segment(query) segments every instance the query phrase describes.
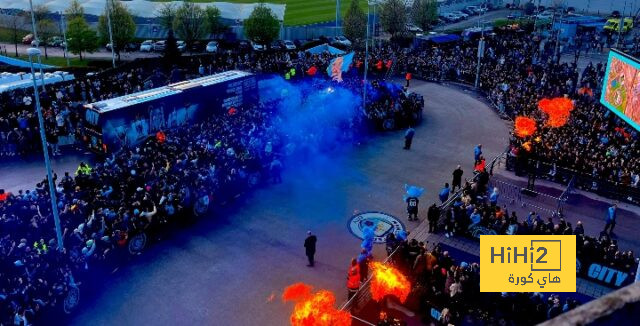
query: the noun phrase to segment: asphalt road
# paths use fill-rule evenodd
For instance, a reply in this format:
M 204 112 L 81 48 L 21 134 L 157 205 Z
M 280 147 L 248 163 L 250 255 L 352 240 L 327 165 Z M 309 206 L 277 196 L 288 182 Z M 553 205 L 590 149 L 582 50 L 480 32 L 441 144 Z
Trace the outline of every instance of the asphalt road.
M 507 141 L 508 127 L 487 106 L 468 93 L 436 84 L 414 81 L 411 89 L 426 96 L 425 121 L 418 127 L 411 151 L 403 151 L 403 131 L 387 133 L 360 145 L 288 166 L 283 176 L 284 183 L 259 190 L 243 198 L 226 212 L 215 212 L 209 217 L 190 227 L 175 230 L 172 236 L 151 248 L 122 268 L 109 280 L 97 280 L 102 285 L 93 293 L 83 293 L 83 303 L 69 324 L 81 325 L 286 325 L 292 308 L 279 300 L 282 289 L 288 285 L 300 281 L 336 292 L 338 303 L 346 300 L 345 277 L 349 260 L 358 254 L 360 241 L 348 232 L 347 222 L 354 213 L 366 211 L 383 211 L 399 217 L 410 230 L 418 224 L 406 220 L 405 205 L 402 199 L 405 182 L 427 188 L 421 202 L 423 219 L 428 204 L 435 201 L 442 184 L 450 181 L 452 171 L 458 163 L 463 165 L 466 177 L 470 177 L 474 146 L 482 141 L 487 158 L 502 152 Z M 313 230 L 318 236 L 317 266 L 313 269 L 306 266 L 303 243 L 307 230 Z M 384 259 L 384 247 L 378 244 L 374 250 L 376 260 Z
M 139 58 L 156 57 L 160 54 L 152 52 L 150 53 L 137 51 L 135 52 L 121 52 L 121 60 L 127 61 Z M 94 59 L 104 59 L 106 60 L 111 59 L 111 51 L 104 48 L 99 48 L 96 52 L 90 53 L 83 53 L 83 58 Z M 10 43 L 0 43 L 3 55 L 6 50 L 8 56 L 15 56 L 15 45 Z M 47 55 L 54 57 L 64 57 L 63 49 L 58 47 L 47 47 Z M 18 44 L 18 53 L 21 55 L 27 55 L 27 49 L 31 47 L 30 45 Z M 69 53 L 68 54 L 72 58 L 79 58 L 79 56 Z M 44 47 L 40 47 L 43 57 L 44 55 Z

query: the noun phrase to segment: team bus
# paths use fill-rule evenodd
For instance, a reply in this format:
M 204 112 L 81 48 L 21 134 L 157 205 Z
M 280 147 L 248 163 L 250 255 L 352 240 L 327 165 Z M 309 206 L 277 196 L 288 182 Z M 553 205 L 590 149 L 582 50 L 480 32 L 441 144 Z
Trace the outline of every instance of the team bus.
M 100 153 L 114 152 L 124 147 L 133 146 L 160 131 L 196 123 L 209 116 L 225 112 L 233 107 L 238 108 L 258 103 L 258 96 L 256 76 L 250 73 L 241 71 L 228 71 L 222 73 L 176 83 L 165 86 L 85 105 L 83 140 L 90 150 Z

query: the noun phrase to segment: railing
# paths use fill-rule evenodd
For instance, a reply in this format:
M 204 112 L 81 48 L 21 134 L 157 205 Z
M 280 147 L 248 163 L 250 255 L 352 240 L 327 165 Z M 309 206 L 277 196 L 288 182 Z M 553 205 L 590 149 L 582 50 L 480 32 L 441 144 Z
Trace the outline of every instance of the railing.
M 610 199 L 628 202 L 636 205 L 640 204 L 640 188 L 635 187 L 618 182 L 610 181 L 585 174 L 582 172 L 548 163 L 539 161 L 539 166 L 535 172 L 537 178 L 543 179 L 554 182 L 567 185 L 567 189 L 563 195 L 567 196 L 575 189 L 585 190 Z M 515 172 L 517 176 L 522 170 L 515 166 Z
M 370 289 L 370 276 L 360 287 L 356 293 L 340 307 L 340 310 L 347 311 L 353 311 L 358 308 L 361 307 L 372 299 L 369 289 Z M 440 224 L 441 221 L 446 214 L 447 209 L 459 198 L 462 196 L 463 190 L 459 189 L 443 203 L 439 206 L 440 212 L 440 220 L 436 223 Z M 493 158 L 489 165 L 490 167 L 489 171 L 492 173 L 494 166 L 502 161 L 509 149 L 508 147 L 505 151 Z M 390 254 L 389 254 L 383 262 L 385 264 L 392 264 L 397 257 L 398 247 Z M 476 182 L 478 177 L 476 174 L 470 182 Z M 421 223 L 428 223 L 426 220 Z

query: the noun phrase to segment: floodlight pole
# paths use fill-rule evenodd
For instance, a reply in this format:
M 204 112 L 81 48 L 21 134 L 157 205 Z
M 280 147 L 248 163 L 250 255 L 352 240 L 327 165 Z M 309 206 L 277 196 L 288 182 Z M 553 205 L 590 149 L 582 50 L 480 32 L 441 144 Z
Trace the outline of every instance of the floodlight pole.
M 66 58 L 67 66 L 70 66 L 70 60 L 69 56 L 67 52 L 67 45 L 66 32 L 66 28 L 64 18 L 64 13 L 60 12 L 61 27 L 63 35 L 63 42 L 64 40 L 63 51 L 64 57 Z
M 56 190 L 53 178 L 51 165 L 48 151 L 48 147 L 45 132 L 44 120 L 40 104 L 39 95 L 35 74 L 33 59 L 34 55 L 38 57 L 40 56 L 40 50 L 36 48 L 29 48 L 27 51 L 29 58 L 34 91 L 35 103 L 39 124 L 39 130 L 42 143 L 45 165 L 47 172 L 47 177 L 50 196 L 52 212 L 53 214 L 57 239 L 57 247 L 60 252 L 64 249 L 60 221 L 58 211 L 56 196 Z
M 615 48 L 618 49 L 619 47 L 619 43 L 622 36 L 622 32 L 624 24 L 625 14 L 626 9 L 627 1 L 625 0 L 624 5 L 624 6 L 620 20 L 618 26 L 618 39 L 617 37 Z
M 29 0 L 31 14 L 32 26 L 32 31 L 36 46 L 39 50 L 39 43 L 40 43 L 37 35 L 37 31 L 35 17 L 32 0 Z M 42 87 L 43 93 L 45 90 L 45 85 L 44 76 L 40 55 L 39 56 L 38 54 L 37 59 L 39 65 L 41 84 L 42 82 Z
M 339 25 L 340 11 L 340 0 L 336 0 L 336 14 L 335 31 L 335 36 L 338 36 Z
M 108 22 L 108 29 L 111 47 L 112 67 L 114 68 L 116 67 L 115 62 L 115 45 L 113 41 L 113 36 L 112 31 L 111 20 L 110 15 L 109 0 L 106 0 L 106 14 Z
M 369 3 L 367 0 L 367 26 L 366 30 L 365 47 L 365 68 L 364 73 L 363 94 L 363 106 L 364 110 L 366 110 L 367 88 L 367 84 L 368 62 L 368 56 L 369 28 Z

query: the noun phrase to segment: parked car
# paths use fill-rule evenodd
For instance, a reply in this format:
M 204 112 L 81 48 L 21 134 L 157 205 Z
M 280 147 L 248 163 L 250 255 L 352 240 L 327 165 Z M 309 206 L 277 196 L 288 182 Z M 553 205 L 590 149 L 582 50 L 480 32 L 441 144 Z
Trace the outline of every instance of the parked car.
M 279 51 L 284 49 L 284 48 L 280 43 L 280 41 L 276 41 L 278 40 L 274 41 L 270 44 L 270 49 L 272 50 Z
M 261 52 L 265 50 L 265 46 L 264 45 L 253 42 L 251 42 L 251 46 L 254 51 L 257 51 Z
M 151 52 L 153 49 L 153 41 L 149 40 L 145 40 L 147 41 L 142 42 L 139 48 L 140 51 L 143 52 Z
M 184 52 L 186 49 L 186 42 L 181 40 L 177 40 L 179 41 L 176 41 L 176 45 L 179 52 Z
M 465 19 L 469 17 L 469 15 L 464 13 L 460 11 L 453 11 L 452 13 L 457 15 L 461 17 L 463 18 L 461 19 Z
M 238 49 L 241 51 L 245 51 L 243 52 L 250 51 L 252 48 L 252 46 L 250 42 L 246 40 L 240 40 L 238 43 Z
M 162 40 L 158 41 L 156 41 L 153 46 L 153 50 L 159 52 L 164 51 L 166 48 L 166 41 Z
M 406 24 L 405 26 L 407 31 L 414 33 L 421 33 L 424 31 L 421 28 L 413 24 Z
M 33 34 L 26 34 L 22 39 L 22 43 L 25 44 L 29 45 L 34 39 Z
M 284 49 L 289 50 L 296 50 L 297 46 L 290 40 L 283 40 L 285 41 L 281 41 L 281 43 Z
M 443 14 L 443 17 L 450 22 L 457 22 L 463 19 L 462 16 L 452 12 L 448 12 Z
M 125 43 L 124 49 L 125 51 L 132 52 L 138 50 L 140 46 L 138 43 L 134 42 L 130 42 L 126 44 Z
M 189 48 L 190 52 L 201 52 L 205 50 L 206 46 L 203 42 L 199 41 L 194 41 Z
M 62 37 L 58 36 L 53 36 L 55 37 L 51 37 L 48 41 L 48 45 L 54 47 L 60 47 L 64 41 Z
M 350 40 L 343 36 L 338 36 L 330 43 L 340 45 L 347 47 L 351 47 L 352 44 Z
M 218 49 L 219 45 L 217 41 L 212 41 L 208 42 L 205 48 L 205 51 L 208 53 L 214 53 L 218 51 Z

